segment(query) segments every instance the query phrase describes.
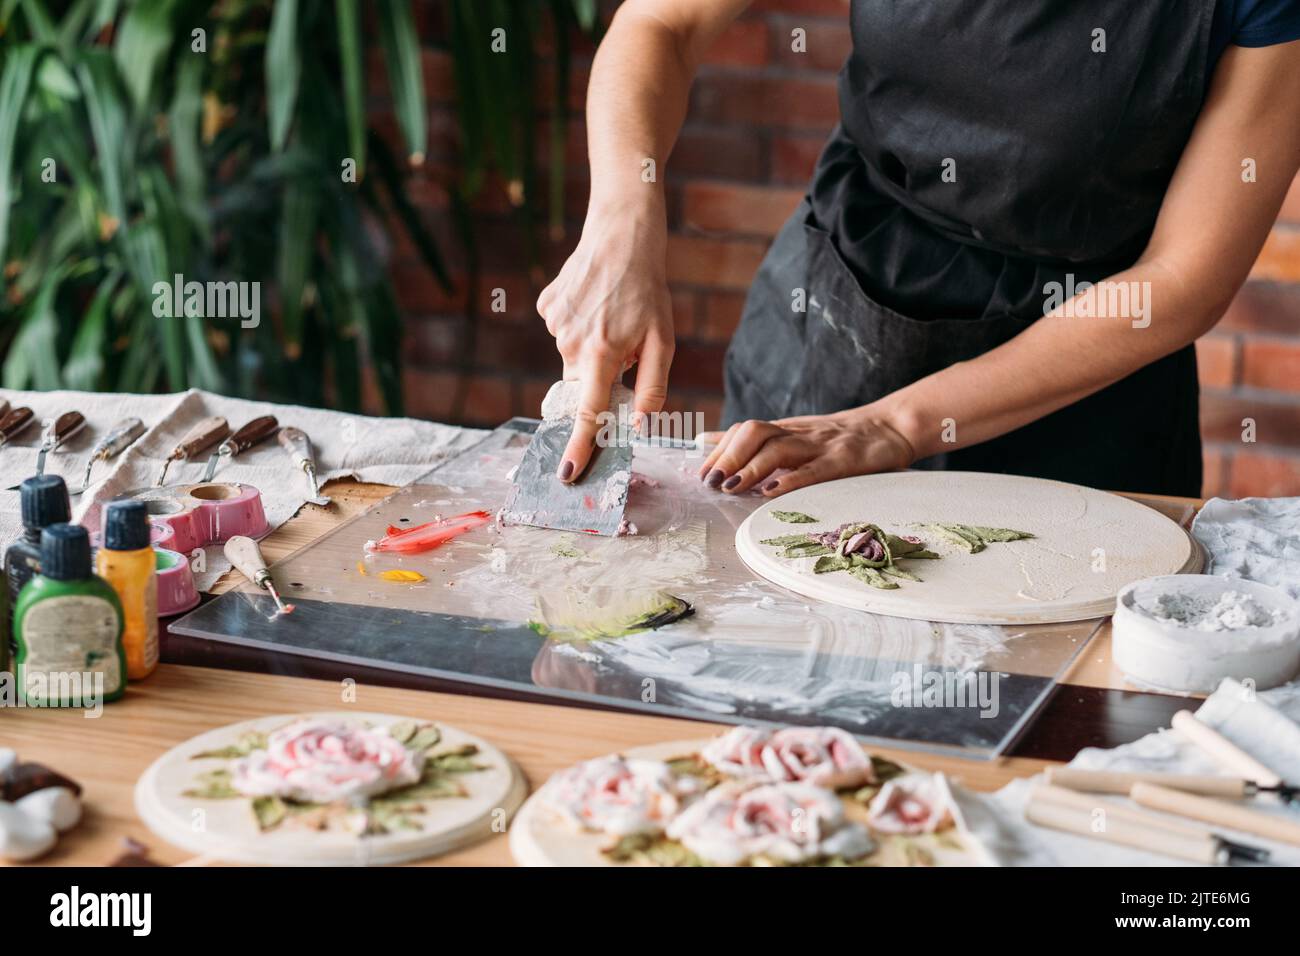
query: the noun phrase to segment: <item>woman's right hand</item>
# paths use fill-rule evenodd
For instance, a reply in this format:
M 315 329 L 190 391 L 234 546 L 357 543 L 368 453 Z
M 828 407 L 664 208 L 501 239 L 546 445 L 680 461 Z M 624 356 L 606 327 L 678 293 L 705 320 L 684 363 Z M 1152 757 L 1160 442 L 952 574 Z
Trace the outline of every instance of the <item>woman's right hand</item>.
M 674 343 L 670 297 L 665 278 L 666 222 L 661 199 L 647 208 L 590 210 L 578 245 L 554 281 L 543 290 L 536 305 L 556 343 L 564 363 L 563 379 L 581 381 L 581 397 L 575 425 L 557 475 L 564 482 L 576 481 L 587 466 L 601 422 L 600 415 L 608 409 L 611 387 L 628 367 L 637 364 L 633 424 L 663 409 Z

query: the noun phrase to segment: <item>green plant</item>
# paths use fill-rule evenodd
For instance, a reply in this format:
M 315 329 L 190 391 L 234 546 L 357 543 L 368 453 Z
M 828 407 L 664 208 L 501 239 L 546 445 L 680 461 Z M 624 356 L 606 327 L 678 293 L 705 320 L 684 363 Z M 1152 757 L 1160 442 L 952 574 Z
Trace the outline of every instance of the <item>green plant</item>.
M 397 219 L 439 281 L 449 284 L 441 256 L 404 191 L 407 166 L 423 162 L 427 133 L 420 45 L 409 0 L 361 4 L 359 0 L 0 0 L 0 340 L 7 346 L 2 375 L 5 386 L 149 391 L 193 386 L 358 409 L 365 361 L 388 411 L 400 411 L 402 322 L 386 271 L 383 224 Z M 526 222 L 532 219 L 533 148 L 532 38 L 547 16 L 557 37 L 557 68 L 567 74 L 567 29 L 595 25 L 595 0 L 548 0 L 540 4 L 484 0 L 449 0 L 464 142 L 463 175 L 452 191 L 461 223 L 490 166 L 501 169 Z M 236 319 L 194 315 L 156 317 L 156 284 L 180 275 L 187 281 L 261 283 L 261 324 L 244 330 Z M 364 56 L 372 41 L 380 50 L 407 156 L 397 157 L 367 125 Z M 510 55 L 486 60 L 488 24 L 509 24 Z M 555 148 L 563 149 L 563 82 L 556 83 L 559 121 L 550 125 Z M 562 215 L 562 173 L 552 166 L 551 210 Z

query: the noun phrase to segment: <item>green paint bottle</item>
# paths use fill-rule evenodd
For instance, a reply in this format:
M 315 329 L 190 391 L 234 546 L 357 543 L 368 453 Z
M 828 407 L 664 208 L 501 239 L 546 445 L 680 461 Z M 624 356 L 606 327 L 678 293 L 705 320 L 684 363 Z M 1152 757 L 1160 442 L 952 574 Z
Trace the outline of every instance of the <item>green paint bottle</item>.
M 123 614 L 119 598 L 111 585 L 92 573 L 89 537 L 85 527 L 55 523 L 41 533 L 40 572 L 24 585 L 14 609 L 15 679 L 20 700 L 28 706 L 83 706 L 120 699 L 128 677 L 122 640 Z

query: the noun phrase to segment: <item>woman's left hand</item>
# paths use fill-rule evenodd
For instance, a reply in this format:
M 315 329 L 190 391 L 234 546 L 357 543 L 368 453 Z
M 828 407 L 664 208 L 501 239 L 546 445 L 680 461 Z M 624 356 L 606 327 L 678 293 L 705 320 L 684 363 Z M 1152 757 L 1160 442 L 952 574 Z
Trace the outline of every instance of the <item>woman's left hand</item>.
M 797 417 L 770 422 L 753 420 L 734 425 L 725 433 L 708 433 L 698 436 L 701 444 L 717 443 L 700 470 L 700 478 L 709 486 L 729 494 L 739 494 L 757 485 L 765 496 L 773 497 L 807 485 L 850 476 L 902 469 L 912 464 L 916 457 L 912 446 L 902 434 L 868 406 L 827 415 Z M 773 473 L 788 468 L 782 475 Z

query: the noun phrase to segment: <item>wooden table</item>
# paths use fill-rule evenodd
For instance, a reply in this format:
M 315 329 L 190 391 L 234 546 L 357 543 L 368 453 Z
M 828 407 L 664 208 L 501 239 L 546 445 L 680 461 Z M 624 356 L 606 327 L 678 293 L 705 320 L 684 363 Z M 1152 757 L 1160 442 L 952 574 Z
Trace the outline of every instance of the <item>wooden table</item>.
M 336 664 L 222 645 L 169 634 L 163 637 L 163 663 L 148 680 L 132 685 L 125 700 L 106 706 L 98 719 L 87 719 L 81 711 L 13 710 L 0 718 L 0 745 L 14 746 L 22 758 L 46 763 L 75 777 L 85 788 L 86 814 L 83 824 L 66 836 L 45 863 L 100 866 L 119 856 L 125 836 L 145 843 L 159 863 L 178 863 L 190 856 L 153 836 L 135 815 L 132 790 L 141 772 L 166 749 L 214 727 L 270 714 L 353 707 L 444 721 L 491 740 L 519 763 L 534 788 L 557 769 L 596 756 L 652 742 L 708 737 L 723 727 L 694 721 L 533 702 L 524 695 L 475 687 L 455 687 L 434 679 L 348 666 L 345 674 L 358 682 L 355 704 L 342 704 Z M 1108 626 L 1085 647 L 1051 699 L 1007 757 L 987 762 L 876 748 L 882 754 L 947 773 L 975 790 L 995 790 L 1013 778 L 1032 775 L 1051 763 L 1068 760 L 1084 746 L 1116 746 L 1167 725 L 1174 712 L 1187 706 L 1186 698 L 1126 690 L 1110 662 Z M 268 561 L 281 559 L 392 492 L 392 488 L 340 480 L 327 487 L 335 503 L 327 510 L 310 505 L 262 542 Z M 434 861 L 462 865 L 508 865 L 511 861 L 504 835 Z M 1145 499 L 1177 518 L 1196 501 Z M 239 582 L 229 575 L 216 583 L 212 593 L 224 593 Z

